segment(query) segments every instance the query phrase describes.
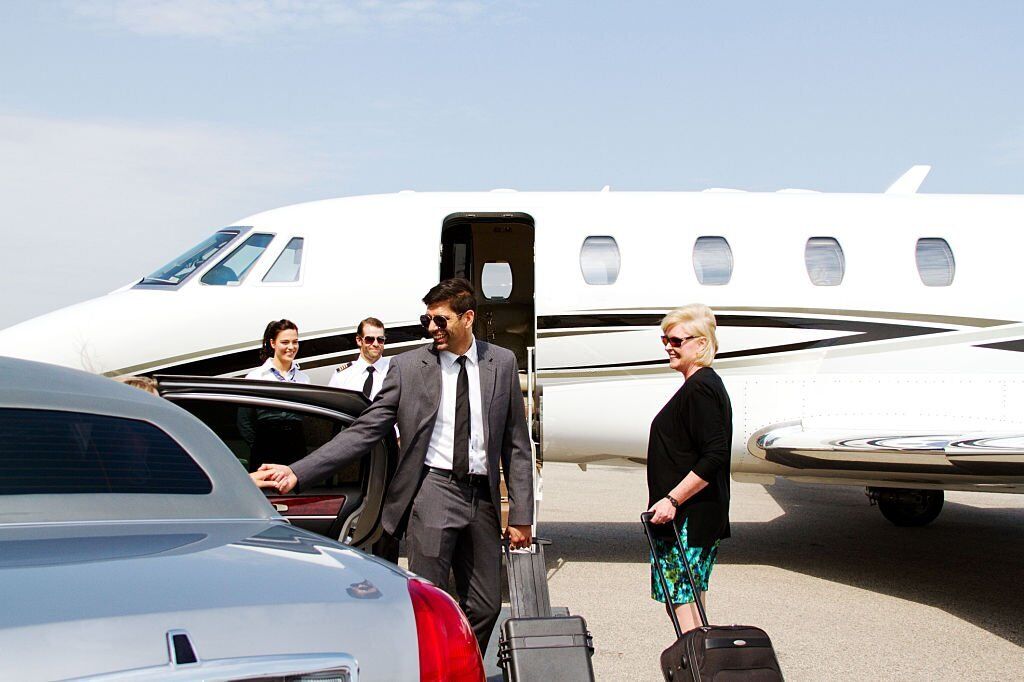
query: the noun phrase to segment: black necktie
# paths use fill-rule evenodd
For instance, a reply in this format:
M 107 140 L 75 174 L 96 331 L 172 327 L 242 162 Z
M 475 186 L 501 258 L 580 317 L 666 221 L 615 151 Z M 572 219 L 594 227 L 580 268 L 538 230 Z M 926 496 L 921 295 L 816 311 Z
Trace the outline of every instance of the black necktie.
M 362 387 L 362 391 L 365 397 L 369 399 L 371 394 L 373 382 L 373 374 L 376 369 L 372 366 L 368 366 L 366 372 L 367 370 L 367 376 Z
M 465 356 L 460 356 L 456 359 L 460 366 L 457 383 L 454 431 L 453 458 L 453 475 L 458 479 L 462 479 L 468 476 L 469 470 L 470 403 L 469 398 L 469 382 Z

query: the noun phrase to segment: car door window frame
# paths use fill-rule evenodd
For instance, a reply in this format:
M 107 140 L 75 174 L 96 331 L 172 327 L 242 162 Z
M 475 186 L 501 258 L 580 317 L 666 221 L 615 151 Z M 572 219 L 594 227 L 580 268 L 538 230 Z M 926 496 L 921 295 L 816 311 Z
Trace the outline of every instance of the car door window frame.
M 331 528 L 331 536 L 337 532 L 336 539 L 344 540 L 351 535 L 350 545 L 357 547 L 362 546 L 375 535 L 380 524 L 384 498 L 389 482 L 388 462 L 389 458 L 387 451 L 381 456 L 370 456 L 368 463 L 365 459 L 360 465 L 370 467 L 365 473 L 361 467 L 359 484 L 362 497 L 358 507 L 349 513 L 340 528 Z M 359 417 L 329 408 L 276 398 L 251 396 L 237 393 L 203 391 L 199 390 L 180 392 L 173 389 L 161 395 L 171 401 L 197 401 L 218 402 L 241 406 L 269 408 L 309 414 L 341 422 L 346 429 Z M 355 525 L 362 516 L 372 503 L 377 517 L 368 531 Z M 386 481 L 381 491 L 373 490 L 372 481 L 381 477 Z M 385 448 L 389 447 L 386 438 L 381 440 Z M 366 455 L 372 455 L 375 450 L 371 449 Z M 379 442 L 374 448 L 382 447 Z M 314 494 L 307 491 L 304 495 Z M 362 489 L 365 482 L 366 490 Z

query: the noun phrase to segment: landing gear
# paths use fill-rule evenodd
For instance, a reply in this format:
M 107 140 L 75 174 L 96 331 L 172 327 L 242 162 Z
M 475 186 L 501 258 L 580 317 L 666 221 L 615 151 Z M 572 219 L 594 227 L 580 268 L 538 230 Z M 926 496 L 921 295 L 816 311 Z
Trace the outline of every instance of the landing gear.
M 926 525 L 938 517 L 943 505 L 943 491 L 937 490 L 887 488 L 867 488 L 866 493 L 872 504 L 877 504 L 883 516 L 895 525 L 906 527 L 918 527 Z

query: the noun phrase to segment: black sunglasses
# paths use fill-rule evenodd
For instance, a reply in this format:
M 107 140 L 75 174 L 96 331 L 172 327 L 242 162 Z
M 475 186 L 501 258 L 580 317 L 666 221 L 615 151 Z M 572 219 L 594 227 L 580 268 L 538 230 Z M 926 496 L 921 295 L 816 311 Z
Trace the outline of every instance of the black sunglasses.
M 371 345 L 378 341 L 381 345 L 384 345 L 386 341 L 386 336 L 363 336 L 362 339 L 364 343 Z
M 429 329 L 430 323 L 433 322 L 439 330 L 446 330 L 449 321 L 446 317 L 439 315 L 430 316 L 425 314 L 420 316 L 420 322 L 424 329 Z M 466 313 L 456 314 L 456 319 L 460 318 Z
M 663 345 L 669 345 L 674 348 L 679 348 L 688 341 L 693 339 L 700 338 L 697 336 L 689 336 L 681 338 L 680 337 L 668 336 L 663 335 L 661 338 Z

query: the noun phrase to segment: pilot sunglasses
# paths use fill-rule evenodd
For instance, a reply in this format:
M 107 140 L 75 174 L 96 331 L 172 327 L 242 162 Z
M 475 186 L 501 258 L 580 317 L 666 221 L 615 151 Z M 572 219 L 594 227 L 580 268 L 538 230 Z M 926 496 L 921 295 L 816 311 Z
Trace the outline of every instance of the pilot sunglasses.
M 384 345 L 386 341 L 386 336 L 364 336 L 360 338 L 362 338 L 364 343 L 371 345 L 375 343 L 379 342 L 380 345 Z
M 681 338 L 672 336 L 667 336 L 663 335 L 661 338 L 663 345 L 669 345 L 675 348 L 679 348 L 690 340 L 700 338 L 697 336 L 689 336 Z
M 438 329 L 445 330 L 448 325 L 448 318 L 440 315 L 430 316 L 425 314 L 420 316 L 420 322 L 424 329 L 428 329 L 432 320 Z M 466 313 L 456 314 L 456 319 L 460 318 Z

